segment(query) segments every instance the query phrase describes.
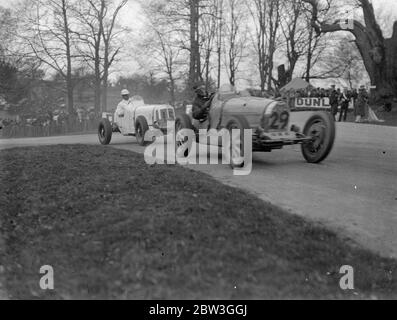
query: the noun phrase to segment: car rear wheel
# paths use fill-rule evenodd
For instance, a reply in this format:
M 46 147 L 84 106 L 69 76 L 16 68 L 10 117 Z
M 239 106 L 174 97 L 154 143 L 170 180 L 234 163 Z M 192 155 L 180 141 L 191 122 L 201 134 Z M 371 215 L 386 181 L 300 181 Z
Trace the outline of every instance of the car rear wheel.
M 99 140 L 102 145 L 109 145 L 111 141 L 112 137 L 112 126 L 109 120 L 107 119 L 102 119 L 99 124 L 98 129 L 98 136 Z
M 302 153 L 306 161 L 310 163 L 319 163 L 323 161 L 327 158 L 331 151 L 333 147 L 335 139 L 336 132 L 334 119 L 326 112 L 319 112 L 310 117 L 305 126 L 303 132 L 304 135 L 312 138 L 312 141 L 302 144 Z
M 229 147 L 228 145 L 228 150 L 230 157 L 230 166 L 234 169 L 239 168 L 243 168 L 245 164 L 244 159 L 244 134 L 245 130 L 251 129 L 247 121 L 244 117 L 240 116 L 235 116 L 227 123 L 226 128 L 229 132 L 230 136 Z M 239 135 L 233 138 L 233 130 L 239 130 Z
M 136 124 L 136 137 L 137 141 L 140 146 L 145 146 L 150 143 L 146 141 L 145 140 L 145 135 L 146 133 L 149 129 L 149 127 L 145 118 L 141 116 L 140 115 L 137 119 Z
M 188 137 L 183 134 L 183 130 L 189 130 L 194 131 L 194 126 L 193 128 L 192 122 L 189 116 L 185 114 L 182 114 L 177 117 L 175 121 L 175 136 L 176 140 L 175 143 L 176 151 L 178 151 L 180 147 L 181 147 L 186 144 L 190 144 L 188 145 L 187 145 L 183 155 L 187 159 L 189 155 L 192 147 L 192 143 L 188 138 Z

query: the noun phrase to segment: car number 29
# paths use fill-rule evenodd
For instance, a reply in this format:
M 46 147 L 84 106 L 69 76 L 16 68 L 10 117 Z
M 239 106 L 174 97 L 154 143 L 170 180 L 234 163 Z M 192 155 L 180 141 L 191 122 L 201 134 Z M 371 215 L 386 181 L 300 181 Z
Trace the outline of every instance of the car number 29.
M 273 112 L 270 118 L 270 129 L 273 130 L 284 130 L 287 128 L 289 121 L 290 115 L 288 111 L 285 111 L 280 113 L 276 112 Z

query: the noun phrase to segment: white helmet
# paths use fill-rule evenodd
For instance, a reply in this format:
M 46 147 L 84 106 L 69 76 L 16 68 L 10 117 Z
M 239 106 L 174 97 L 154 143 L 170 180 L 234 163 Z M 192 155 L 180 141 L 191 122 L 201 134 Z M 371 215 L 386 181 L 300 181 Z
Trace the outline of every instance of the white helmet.
M 123 89 L 121 92 L 121 94 L 122 96 L 127 95 L 131 94 L 130 93 L 127 89 Z

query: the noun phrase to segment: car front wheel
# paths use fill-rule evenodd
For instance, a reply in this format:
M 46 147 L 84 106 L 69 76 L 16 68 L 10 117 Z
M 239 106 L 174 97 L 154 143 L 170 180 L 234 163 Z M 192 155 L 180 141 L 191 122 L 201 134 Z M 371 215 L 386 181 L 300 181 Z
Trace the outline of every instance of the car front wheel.
M 109 120 L 107 119 L 102 119 L 99 124 L 98 129 L 98 136 L 99 140 L 102 145 L 109 145 L 111 141 L 112 137 L 112 126 Z
M 240 116 L 235 116 L 231 119 L 230 119 L 225 128 L 229 131 L 230 138 L 228 149 L 230 157 L 230 165 L 232 169 L 243 168 L 245 164 L 244 159 L 244 134 L 245 130 L 251 129 L 247 121 L 244 117 Z M 238 130 L 238 135 L 233 135 L 233 130 Z
M 302 144 L 302 153 L 307 162 L 312 163 L 319 163 L 323 161 L 327 158 L 331 151 L 333 147 L 336 135 L 335 122 L 333 118 L 329 114 L 325 112 L 319 112 L 310 117 L 305 126 L 303 133 L 306 136 L 312 138 L 311 141 Z
M 149 143 L 145 141 L 145 135 L 146 133 L 149 129 L 146 119 L 143 117 L 141 116 L 137 118 L 136 125 L 136 137 L 137 141 L 140 146 L 145 146 Z

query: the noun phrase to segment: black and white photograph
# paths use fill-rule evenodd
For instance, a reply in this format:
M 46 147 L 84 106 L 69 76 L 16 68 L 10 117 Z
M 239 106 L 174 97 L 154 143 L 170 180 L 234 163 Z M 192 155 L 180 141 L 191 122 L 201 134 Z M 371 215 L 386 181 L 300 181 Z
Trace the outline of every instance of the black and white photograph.
M 397 300 L 397 0 L 0 0 L 0 300 L 123 300 L 146 303 L 137 307 L 137 319 L 246 318 L 254 314 L 250 302 L 282 300 Z

